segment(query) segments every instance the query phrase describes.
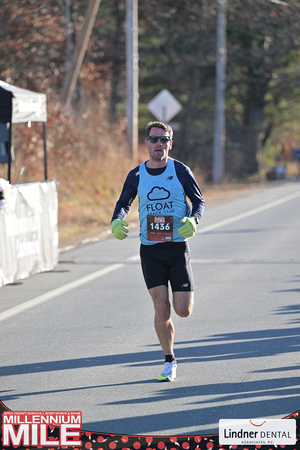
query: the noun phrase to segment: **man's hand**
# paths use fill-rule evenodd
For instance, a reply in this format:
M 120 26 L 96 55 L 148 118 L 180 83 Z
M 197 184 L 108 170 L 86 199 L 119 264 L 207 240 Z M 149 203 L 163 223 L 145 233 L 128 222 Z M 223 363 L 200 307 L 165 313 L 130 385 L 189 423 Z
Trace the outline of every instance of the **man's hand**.
M 121 240 L 125 239 L 127 237 L 128 229 L 124 227 L 128 226 L 128 224 L 123 220 L 119 219 L 115 219 L 111 224 L 111 227 L 113 235 L 118 239 Z
M 181 237 L 185 238 L 189 238 L 193 236 L 196 232 L 197 227 L 197 223 L 195 217 L 184 217 L 180 222 L 185 224 L 180 228 L 178 229 L 178 233 Z

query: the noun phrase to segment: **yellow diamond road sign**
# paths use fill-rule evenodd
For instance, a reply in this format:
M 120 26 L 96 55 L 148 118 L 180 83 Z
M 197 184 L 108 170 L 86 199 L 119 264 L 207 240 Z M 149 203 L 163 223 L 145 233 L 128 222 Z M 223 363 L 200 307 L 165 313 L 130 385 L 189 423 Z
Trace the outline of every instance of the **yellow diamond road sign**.
M 159 120 L 164 122 L 168 122 L 176 115 L 177 115 L 182 108 L 182 106 L 176 99 L 166 88 L 161 91 L 155 96 L 151 102 L 147 105 L 150 112 Z

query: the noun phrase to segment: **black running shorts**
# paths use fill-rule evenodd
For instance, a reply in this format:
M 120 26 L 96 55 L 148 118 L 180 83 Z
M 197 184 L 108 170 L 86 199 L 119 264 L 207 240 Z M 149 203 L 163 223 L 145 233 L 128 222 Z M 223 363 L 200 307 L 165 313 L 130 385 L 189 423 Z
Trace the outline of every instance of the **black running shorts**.
M 191 265 L 189 247 L 187 241 L 182 242 L 161 243 L 150 245 L 145 245 L 141 244 L 140 249 L 140 253 L 142 269 L 147 288 L 150 289 L 157 286 L 164 285 L 168 286 L 169 281 L 173 292 L 182 291 L 194 291 L 194 283 Z

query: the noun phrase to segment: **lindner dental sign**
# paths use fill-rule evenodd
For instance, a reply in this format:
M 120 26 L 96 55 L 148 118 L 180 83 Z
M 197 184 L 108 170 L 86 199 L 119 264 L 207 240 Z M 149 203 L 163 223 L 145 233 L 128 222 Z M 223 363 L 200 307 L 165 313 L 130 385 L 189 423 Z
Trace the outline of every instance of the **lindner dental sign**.
M 293 445 L 296 443 L 296 420 L 274 419 L 234 419 L 232 420 L 224 419 L 219 420 L 219 443 L 222 445 Z

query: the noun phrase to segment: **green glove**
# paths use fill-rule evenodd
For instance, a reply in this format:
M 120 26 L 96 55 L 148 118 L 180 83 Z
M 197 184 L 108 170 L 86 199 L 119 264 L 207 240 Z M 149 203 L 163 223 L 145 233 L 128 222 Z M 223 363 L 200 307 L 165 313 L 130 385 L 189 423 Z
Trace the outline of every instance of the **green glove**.
M 112 232 L 115 237 L 120 240 L 122 240 L 126 238 L 127 237 L 128 229 L 124 228 L 129 225 L 123 220 L 119 219 L 115 219 L 111 224 Z
M 180 228 L 178 229 L 178 233 L 181 237 L 185 238 L 189 238 L 193 236 L 196 232 L 197 227 L 197 223 L 195 217 L 184 217 L 180 222 L 185 224 Z

